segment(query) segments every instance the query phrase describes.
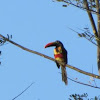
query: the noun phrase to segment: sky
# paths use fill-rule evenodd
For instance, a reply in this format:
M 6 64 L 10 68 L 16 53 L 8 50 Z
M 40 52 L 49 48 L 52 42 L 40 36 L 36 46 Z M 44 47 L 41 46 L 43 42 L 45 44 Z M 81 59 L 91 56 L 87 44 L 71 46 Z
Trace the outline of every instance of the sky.
M 98 74 L 97 65 L 97 53 L 96 46 L 84 39 L 79 37 L 75 32 L 71 31 L 68 27 L 69 27 L 78 31 L 80 31 L 79 28 L 82 29 L 86 27 L 88 27 L 92 33 L 91 25 L 86 12 L 70 5 L 67 7 L 63 7 L 61 6 L 65 3 L 54 2 L 51 0 L 1 0 L 0 3 L 0 34 L 7 36 L 7 33 L 8 34 L 13 36 L 12 41 L 14 41 L 19 44 L 30 49 L 37 51 L 46 55 L 53 57 L 53 49 L 55 48 L 49 48 L 45 49 L 44 47 L 47 43 L 59 40 L 64 44 L 64 46 L 68 52 L 68 64 L 76 67 L 85 71 L 90 72 L 96 74 Z M 55 63 L 49 60 L 39 56 L 23 50 L 7 42 L 6 44 L 0 47 L 1 52 L 2 50 L 2 55 L 0 56 L 0 60 L 2 63 L 0 66 L 0 100 L 11 100 L 20 93 L 28 86 L 33 82 L 35 83 L 29 88 L 29 89 L 16 99 L 17 100 L 68 100 L 69 96 L 69 95 L 77 93 L 78 94 L 88 93 L 89 97 L 89 98 L 93 98 L 95 96 L 99 96 L 100 94 L 100 90 L 98 89 L 93 88 L 81 85 L 71 81 L 72 80 L 68 80 L 68 85 L 66 86 L 62 81 L 60 71 L 61 73 L 61 70 L 57 68 Z M 89 84 L 90 81 L 92 85 L 96 84 L 90 80 L 90 77 L 79 73 L 71 69 L 67 68 L 66 69 L 69 78 L 76 79 L 79 81 Z M 96 83 L 99 88 L 100 81 L 95 79 Z M 93 17 L 96 19 L 96 16 Z

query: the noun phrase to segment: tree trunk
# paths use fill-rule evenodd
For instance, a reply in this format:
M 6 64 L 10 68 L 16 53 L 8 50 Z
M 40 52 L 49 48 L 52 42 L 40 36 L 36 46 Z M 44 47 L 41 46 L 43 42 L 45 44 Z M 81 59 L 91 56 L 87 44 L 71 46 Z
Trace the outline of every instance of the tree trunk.
M 97 37 L 98 37 L 97 29 L 95 23 L 95 22 L 93 18 L 92 13 L 88 10 L 90 10 L 88 4 L 87 0 L 82 0 L 84 1 L 84 5 L 87 10 L 87 13 L 89 17 L 93 31 L 93 32 L 96 38 Z
M 94 20 L 92 16 L 92 13 L 88 11 L 89 9 L 88 3 L 87 0 L 84 0 L 84 4 L 87 10 L 88 15 L 92 26 L 93 32 L 95 36 L 95 38 L 97 42 L 98 47 L 97 48 L 97 62 L 99 74 L 100 76 L 100 12 L 99 0 L 95 0 L 97 13 L 98 13 L 99 13 L 99 14 L 97 14 L 97 29 L 94 21 Z
M 97 49 L 97 58 L 98 70 L 100 76 L 100 46 L 98 46 Z
M 98 70 L 100 76 L 100 41 L 97 41 L 98 45 L 97 50 L 97 58 Z M 100 40 L 100 32 L 98 31 L 98 37 Z M 98 30 L 99 30 L 100 30 L 100 25 L 99 28 Z M 100 20 L 99 18 L 98 22 Z
M 100 14 L 99 16 L 100 12 L 99 0 L 94 1 L 96 2 L 96 5 L 97 13 L 99 13 L 97 16 L 97 22 L 98 34 L 98 40 L 100 39 Z M 97 50 L 97 61 L 99 74 L 100 76 L 100 41 L 98 41 L 97 41 L 98 45 Z

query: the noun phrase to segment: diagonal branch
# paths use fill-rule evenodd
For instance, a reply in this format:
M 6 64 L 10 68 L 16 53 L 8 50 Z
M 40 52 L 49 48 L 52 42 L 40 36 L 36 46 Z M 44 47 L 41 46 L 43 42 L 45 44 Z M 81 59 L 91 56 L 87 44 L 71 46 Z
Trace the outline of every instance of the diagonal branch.
M 89 39 L 85 37 L 84 38 L 86 39 L 90 42 L 96 46 L 98 46 L 98 44 L 97 44 L 90 39 Z M 68 28 L 79 35 L 82 35 L 80 33 L 76 31 L 71 28 L 68 27 Z M 97 37 L 97 39 L 98 39 L 98 38 Z
M 24 88 L 26 89 L 22 91 L 22 92 L 12 99 L 13 100 L 17 99 L 19 96 L 20 96 L 31 87 L 34 83 L 32 83 L 26 88 Z
M 92 15 L 91 12 L 95 13 L 99 16 L 100 16 L 99 12 L 94 11 L 90 9 L 89 8 L 87 0 L 83 0 L 84 2 L 84 6 L 86 7 L 83 7 L 76 5 L 71 2 L 69 2 L 66 0 L 67 1 L 63 0 L 58 0 L 56 1 L 61 1 L 72 5 L 83 10 L 86 10 L 88 14 L 92 27 L 94 35 L 96 36 L 94 37 L 98 37 L 98 34 L 95 23 Z
M 100 41 L 97 41 L 98 45 L 97 52 L 97 61 L 99 74 L 100 76 Z M 100 40 L 100 15 L 97 15 L 97 23 L 98 33 L 98 37 Z M 95 0 L 96 4 L 96 8 L 98 13 L 100 14 L 100 9 L 99 0 Z
M 100 89 L 100 87 L 87 84 L 76 80 L 69 77 L 67 77 L 68 79 L 76 83 L 87 86 L 94 88 Z M 61 74 L 61 73 L 60 72 L 60 74 Z
M 95 86 L 91 85 L 78 81 L 72 79 L 68 77 L 67 76 L 68 79 L 79 84 L 80 84 L 91 87 L 95 88 L 100 89 L 100 87 Z
M 98 35 L 95 23 L 92 15 L 91 12 L 88 11 L 89 10 L 89 6 L 88 5 L 87 0 L 84 0 L 84 6 L 86 7 L 88 15 L 92 26 L 93 32 L 96 38 L 97 36 L 98 38 Z
M 56 60 L 55 59 L 43 54 L 36 51 L 31 50 L 20 45 L 16 43 L 15 42 L 8 39 L 2 35 L 0 33 L 0 37 L 4 38 L 5 40 L 9 42 L 22 49 L 31 53 L 32 53 L 36 54 L 45 58 L 53 61 L 56 62 Z M 100 76 L 87 72 L 77 68 L 73 66 L 67 64 L 66 67 L 70 68 L 76 71 L 86 75 L 91 76 L 95 78 L 100 79 Z M 58 61 L 57 62 L 63 65 L 64 64 Z
M 60 0 L 61 1 L 65 3 L 69 4 L 73 6 L 81 9 L 86 11 L 91 12 L 95 14 L 100 15 L 99 13 L 91 9 L 88 9 L 85 7 L 80 6 L 75 4 L 70 1 L 66 0 Z M 56 0 L 58 1 L 60 1 L 58 0 Z
M 98 29 L 98 36 L 100 36 L 100 15 L 98 15 L 97 16 L 97 22 L 98 20 L 97 24 L 99 25 L 97 25 Z M 100 9 L 99 0 L 95 0 L 96 4 L 97 13 L 99 13 L 100 14 Z

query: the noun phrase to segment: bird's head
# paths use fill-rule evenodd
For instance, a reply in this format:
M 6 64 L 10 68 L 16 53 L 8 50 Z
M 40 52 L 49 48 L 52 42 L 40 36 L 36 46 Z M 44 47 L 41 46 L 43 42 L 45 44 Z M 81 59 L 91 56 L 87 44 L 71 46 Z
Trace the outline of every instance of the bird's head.
M 55 46 L 55 47 L 59 47 L 59 46 L 63 47 L 63 44 L 59 41 L 57 39 L 57 41 L 49 43 L 46 45 L 45 44 L 45 48 Z

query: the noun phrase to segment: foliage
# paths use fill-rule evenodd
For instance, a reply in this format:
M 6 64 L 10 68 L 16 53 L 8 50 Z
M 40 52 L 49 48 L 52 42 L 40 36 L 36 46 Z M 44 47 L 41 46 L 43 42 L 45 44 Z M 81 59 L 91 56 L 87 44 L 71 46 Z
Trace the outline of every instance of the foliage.
M 82 93 L 84 94 L 71 94 L 69 98 L 69 100 L 100 100 L 100 96 L 97 97 L 96 95 L 94 98 L 88 98 L 88 94 L 86 93 Z

